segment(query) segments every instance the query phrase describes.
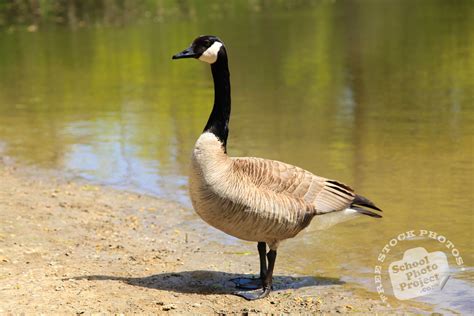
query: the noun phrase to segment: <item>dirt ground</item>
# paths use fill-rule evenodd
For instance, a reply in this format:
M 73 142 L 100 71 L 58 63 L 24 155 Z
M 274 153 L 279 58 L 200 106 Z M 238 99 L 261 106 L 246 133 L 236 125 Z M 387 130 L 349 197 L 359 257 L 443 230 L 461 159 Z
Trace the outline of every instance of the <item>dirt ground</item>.
M 275 290 L 267 299 L 250 302 L 231 294 L 236 290 L 230 278 L 257 272 L 258 258 L 254 244 L 224 245 L 200 222 L 192 212 L 175 203 L 144 195 L 92 185 L 80 180 L 69 181 L 62 176 L 28 168 L 2 164 L 0 160 L 0 313 L 51 313 L 86 314 L 99 312 L 110 313 L 172 313 L 176 314 L 203 313 L 207 314 L 302 313 L 348 313 L 427 312 L 419 306 L 399 305 L 396 310 L 385 307 L 373 293 L 360 293 L 336 280 L 294 275 L 276 267 Z

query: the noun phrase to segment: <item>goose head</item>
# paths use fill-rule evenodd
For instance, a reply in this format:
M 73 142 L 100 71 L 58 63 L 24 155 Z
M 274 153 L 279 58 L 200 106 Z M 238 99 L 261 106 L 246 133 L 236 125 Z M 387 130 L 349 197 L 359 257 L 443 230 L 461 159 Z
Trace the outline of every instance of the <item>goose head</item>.
M 191 46 L 179 53 L 173 56 L 172 59 L 193 58 L 198 59 L 209 64 L 215 63 L 221 55 L 225 54 L 225 48 L 221 40 L 215 36 L 208 35 L 198 36 L 192 43 Z

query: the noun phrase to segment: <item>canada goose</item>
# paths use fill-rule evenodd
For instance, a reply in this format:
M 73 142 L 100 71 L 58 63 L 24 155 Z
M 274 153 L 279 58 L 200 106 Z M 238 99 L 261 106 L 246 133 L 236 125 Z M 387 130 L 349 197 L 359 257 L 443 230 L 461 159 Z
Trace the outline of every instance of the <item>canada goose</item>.
M 249 290 L 234 293 L 250 300 L 266 297 L 272 289 L 272 277 L 278 246 L 281 241 L 295 236 L 310 223 L 315 216 L 320 220 L 327 219 L 332 222 L 338 222 L 360 214 L 380 218 L 379 214 L 367 209 L 382 211 L 366 198 L 356 194 L 350 187 L 339 182 L 320 177 L 298 167 L 277 161 L 251 157 L 228 157 L 226 148 L 229 129 L 228 126 L 231 108 L 231 93 L 227 54 L 223 42 L 215 36 L 200 36 L 194 40 L 190 47 L 172 57 L 173 59 L 190 58 L 198 59 L 211 65 L 215 95 L 213 108 L 203 132 L 197 140 L 193 151 L 189 187 L 193 207 L 200 217 L 209 224 L 228 234 L 244 240 L 258 242 L 258 250 L 260 261 L 260 277 L 256 279 L 237 278 L 233 280 L 239 288 Z M 267 243 L 270 249 L 266 254 Z

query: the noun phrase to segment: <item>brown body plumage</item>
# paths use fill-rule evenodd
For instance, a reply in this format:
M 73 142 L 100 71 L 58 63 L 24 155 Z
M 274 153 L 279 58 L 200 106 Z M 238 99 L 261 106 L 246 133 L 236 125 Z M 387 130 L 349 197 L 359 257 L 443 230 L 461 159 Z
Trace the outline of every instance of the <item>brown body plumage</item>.
M 320 215 L 321 219 L 333 212 L 346 212 L 339 220 L 358 214 L 357 209 L 351 209 L 356 196 L 351 188 L 338 182 L 317 176 L 301 168 L 277 161 L 251 157 L 241 157 L 231 158 L 225 153 L 221 142 L 211 133 L 203 133 L 196 143 L 193 153 L 190 176 L 190 194 L 194 209 L 209 224 L 235 237 L 250 241 L 263 241 L 269 244 L 271 249 L 276 249 L 280 241 L 293 237 L 310 224 L 314 216 Z M 370 215 L 379 216 L 372 212 L 365 210 Z

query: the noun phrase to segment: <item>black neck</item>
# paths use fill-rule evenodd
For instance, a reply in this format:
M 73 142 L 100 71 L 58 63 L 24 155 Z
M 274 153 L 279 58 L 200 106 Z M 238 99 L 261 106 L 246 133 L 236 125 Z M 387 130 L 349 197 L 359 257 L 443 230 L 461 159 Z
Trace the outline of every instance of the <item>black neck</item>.
M 229 132 L 228 127 L 231 109 L 231 100 L 230 77 L 227 56 L 224 48 L 222 47 L 219 53 L 219 56 L 216 62 L 211 65 L 212 75 L 213 75 L 215 96 L 213 108 L 203 132 L 212 132 L 223 144 L 225 152 L 226 150 L 226 144 Z

